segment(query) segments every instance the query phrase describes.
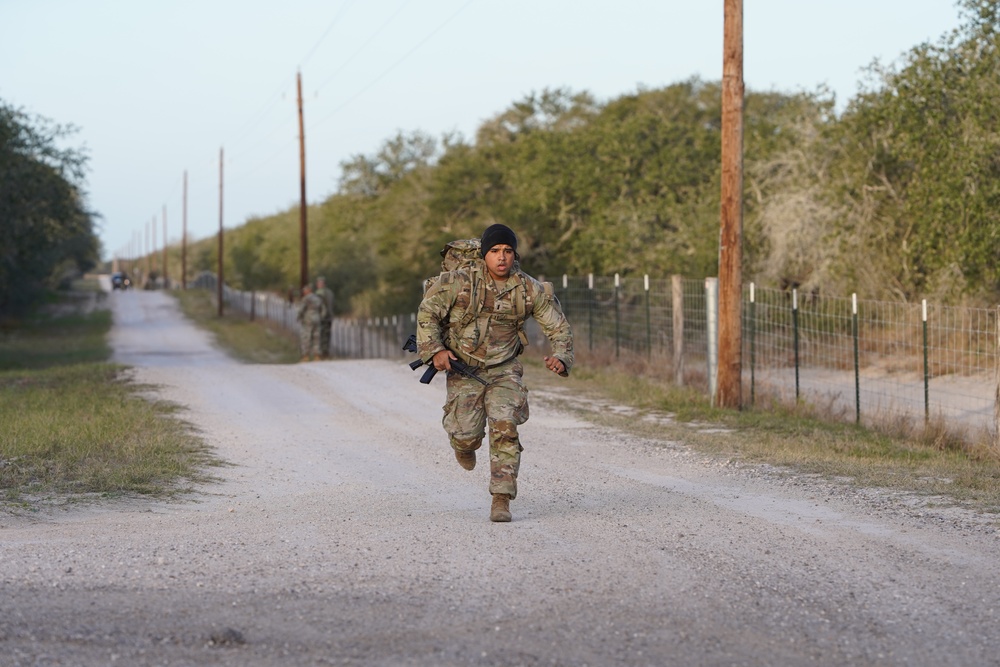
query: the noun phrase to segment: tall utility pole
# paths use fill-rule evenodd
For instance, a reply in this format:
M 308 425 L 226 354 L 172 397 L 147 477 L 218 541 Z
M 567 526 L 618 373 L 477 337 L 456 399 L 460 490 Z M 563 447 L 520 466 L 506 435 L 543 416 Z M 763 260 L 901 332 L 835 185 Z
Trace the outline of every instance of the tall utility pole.
M 224 153 L 222 147 L 220 147 L 219 170 L 219 220 L 218 243 L 217 293 L 217 301 L 218 305 L 217 310 L 218 315 L 221 319 L 224 313 L 223 300 L 224 265 L 223 260 L 223 157 Z
M 167 264 L 168 258 L 168 245 L 167 241 L 168 237 L 167 218 L 167 208 L 165 204 L 163 207 L 163 274 L 164 288 L 169 290 L 168 273 L 168 268 Z
M 181 289 L 186 291 L 186 260 L 187 206 L 187 172 L 185 169 L 183 177 L 182 230 L 181 249 Z
M 721 189 L 721 222 L 719 260 L 719 315 L 717 388 L 715 402 L 719 407 L 741 408 L 741 372 L 742 254 L 743 120 L 744 83 L 743 78 L 743 0 L 724 0 L 724 54 L 722 92 L 721 147 L 722 170 Z
M 297 72 L 297 88 L 298 110 L 300 161 L 300 287 L 303 287 L 309 283 L 308 252 L 307 217 L 305 159 L 305 148 L 302 91 L 301 73 Z
M 152 270 L 155 271 L 157 267 L 156 264 L 157 239 L 156 228 L 156 220 L 154 215 L 150 223 L 151 235 L 151 243 L 150 250 Z

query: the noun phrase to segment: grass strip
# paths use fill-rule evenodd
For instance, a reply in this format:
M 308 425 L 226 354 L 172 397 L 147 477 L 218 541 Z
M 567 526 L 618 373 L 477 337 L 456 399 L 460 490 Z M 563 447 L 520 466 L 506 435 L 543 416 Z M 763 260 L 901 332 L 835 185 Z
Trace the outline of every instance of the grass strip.
M 191 484 L 209 480 L 207 468 L 221 463 L 185 422 L 176 417 L 176 406 L 142 397 L 150 388 L 132 382 L 125 367 L 107 363 L 111 351 L 106 342 L 112 319 L 101 296 L 89 286 L 82 290 L 55 294 L 46 306 L 27 319 L 16 322 L 6 321 L 0 333 L 0 500 L 9 505 L 33 508 L 41 504 L 137 494 L 166 497 L 190 490 Z
M 664 443 L 681 443 L 705 454 L 748 463 L 764 463 L 801 474 L 810 474 L 863 487 L 887 489 L 937 498 L 936 503 L 956 504 L 988 512 L 1000 512 L 1000 460 L 991 449 L 986 433 L 972 441 L 957 437 L 938 424 L 925 425 L 890 418 L 863 427 L 826 413 L 824 407 L 802 403 L 791 406 L 759 397 L 756 408 L 738 411 L 715 408 L 701 390 L 676 387 L 668 380 L 634 369 L 579 363 L 568 379 L 553 378 L 539 363 L 527 359 L 526 372 L 530 386 L 551 391 L 549 398 L 586 420 Z
M 199 289 L 171 290 L 171 295 L 177 298 L 183 313 L 195 323 L 211 332 L 219 344 L 236 358 L 249 363 L 270 364 L 290 364 L 299 361 L 299 339 L 291 332 L 267 320 L 260 318 L 250 321 L 246 315 L 241 313 L 225 313 L 220 319 L 211 291 Z
M 0 371 L 0 483 L 5 501 L 45 500 L 57 497 L 96 495 L 109 497 L 133 494 L 164 496 L 188 490 L 180 481 L 192 483 L 209 479 L 203 470 L 217 462 L 187 425 L 171 416 L 175 408 L 167 403 L 146 400 L 137 395 L 138 386 L 123 377 L 123 368 L 114 364 L 98 363 L 55 367 L 39 371 Z

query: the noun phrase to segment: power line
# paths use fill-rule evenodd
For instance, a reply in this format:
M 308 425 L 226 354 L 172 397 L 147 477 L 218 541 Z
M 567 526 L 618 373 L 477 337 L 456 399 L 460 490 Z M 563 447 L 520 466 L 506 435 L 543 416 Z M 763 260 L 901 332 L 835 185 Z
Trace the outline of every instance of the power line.
M 354 0 L 348 0 L 341 8 L 340 10 L 328 26 L 314 46 L 300 62 L 299 67 L 301 69 L 327 37 L 330 32 L 339 22 L 348 7 L 352 4 Z
M 263 118 L 268 111 L 274 106 L 276 102 L 284 96 L 285 89 L 290 84 L 282 83 L 279 87 L 267 100 L 262 108 L 253 116 L 251 121 L 245 126 L 243 131 L 239 134 L 231 142 L 223 142 L 231 145 L 238 145 L 240 141 L 250 133 Z
M 445 27 L 470 5 L 475 0 L 467 0 L 466 3 L 428 34 L 401 57 L 360 90 L 337 107 L 325 117 L 310 126 L 310 129 L 314 129 L 327 121 L 348 106 L 355 100 L 361 96 L 397 67 L 441 30 Z
M 232 141 L 223 143 L 232 146 L 238 146 L 240 141 L 250 133 L 279 100 L 283 99 L 289 83 L 282 82 L 276 91 L 268 98 L 264 105 L 252 118 L 251 122 L 246 125 L 243 131 Z M 340 21 L 348 8 L 353 4 L 354 0 L 347 0 L 341 7 L 317 41 L 305 56 L 300 61 L 300 69 L 312 56 L 325 40 L 331 31 Z M 266 137 L 274 133 L 273 129 Z M 263 139 L 258 138 L 258 143 Z
M 329 83 L 338 74 L 378 36 L 401 12 L 405 7 L 409 4 L 410 0 L 404 0 L 394 13 L 385 21 L 381 25 L 363 44 L 323 81 L 314 89 L 317 92 Z

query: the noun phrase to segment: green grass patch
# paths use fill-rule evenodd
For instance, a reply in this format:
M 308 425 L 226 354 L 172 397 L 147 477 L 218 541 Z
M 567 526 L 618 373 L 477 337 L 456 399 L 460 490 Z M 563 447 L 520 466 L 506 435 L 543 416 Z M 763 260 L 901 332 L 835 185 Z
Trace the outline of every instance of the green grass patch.
M 236 358 L 249 363 L 270 364 L 290 364 L 299 361 L 299 345 L 297 335 L 269 321 L 258 318 L 252 321 L 243 313 L 226 313 L 220 319 L 212 292 L 199 289 L 176 290 L 169 293 L 177 298 L 184 314 L 195 323 L 211 332 L 219 344 Z
M 176 418 L 174 405 L 143 398 L 142 394 L 150 389 L 130 381 L 126 368 L 106 362 L 110 354 L 106 339 L 112 317 L 95 291 L 84 299 L 78 291 L 56 294 L 38 313 L 20 322 L 6 322 L 0 337 L 0 501 L 10 507 L 33 507 L 42 504 L 94 498 L 134 495 L 167 496 L 188 490 L 193 483 L 209 480 L 206 469 L 220 463 L 186 423 Z
M 206 481 L 208 477 L 202 472 L 205 467 L 217 463 L 187 425 L 171 416 L 174 408 L 169 404 L 147 400 L 136 395 L 140 387 L 123 378 L 123 369 L 118 365 L 100 363 L 54 367 L 39 371 L 0 371 L 0 485 L 5 501 L 43 500 L 58 496 L 66 497 L 91 495 L 114 496 L 131 494 L 168 495 L 185 489 L 180 482 Z

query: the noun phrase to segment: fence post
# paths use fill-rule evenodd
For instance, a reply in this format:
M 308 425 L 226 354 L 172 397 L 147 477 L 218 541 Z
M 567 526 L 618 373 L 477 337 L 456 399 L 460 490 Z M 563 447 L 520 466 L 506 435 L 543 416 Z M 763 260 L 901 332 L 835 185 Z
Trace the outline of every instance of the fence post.
M 684 374 L 684 302 L 682 277 L 674 274 L 671 278 L 672 290 L 672 311 L 673 361 L 676 386 L 683 386 Z
M 929 421 L 929 376 L 928 349 L 928 333 L 927 310 L 927 302 L 925 298 L 922 302 L 922 323 L 923 345 L 924 387 L 925 417 L 925 426 Z
M 793 341 L 794 361 L 795 385 L 795 389 L 796 403 L 800 398 L 800 368 L 799 345 L 799 329 L 798 314 L 797 289 L 793 289 L 792 296 Z
M 755 404 L 755 312 L 756 308 L 755 297 L 755 282 L 749 283 L 749 320 L 748 324 L 749 334 L 750 362 L 750 402 L 752 408 Z
M 561 304 L 564 315 L 568 318 L 569 316 L 568 310 L 569 306 L 568 281 L 568 277 L 567 274 L 563 274 L 562 280 L 563 294 L 563 303 Z
M 617 272 L 614 277 L 614 301 L 615 323 L 615 353 L 616 359 L 619 358 L 620 346 L 620 318 L 619 295 L 620 278 Z
M 997 330 L 996 378 L 996 386 L 994 404 L 994 430 L 995 438 L 994 445 L 996 450 L 1000 452 L 1000 307 L 998 307 L 996 312 Z
M 859 325 L 858 318 L 857 297 L 856 293 L 852 293 L 852 328 L 854 355 L 855 387 L 856 409 L 856 423 L 860 423 L 860 389 L 859 366 Z
M 593 351 L 593 303 L 594 299 L 593 292 L 593 275 L 591 272 L 588 276 L 588 339 L 589 351 Z
M 718 359 L 718 342 L 717 338 L 718 320 L 718 278 L 705 278 L 706 307 L 706 327 L 709 392 L 712 406 L 716 404 L 716 392 L 718 381 L 717 375 Z
M 386 356 L 385 343 L 385 330 L 387 323 L 387 318 L 383 317 L 381 318 L 376 318 L 376 331 L 378 346 L 377 358 L 383 358 Z
M 646 315 L 646 327 L 647 357 L 651 358 L 652 341 L 651 336 L 651 324 L 650 301 L 650 294 L 649 277 L 647 273 L 644 277 L 645 305 Z
M 399 340 L 404 339 L 402 323 L 402 317 L 393 314 L 392 319 L 392 324 L 393 332 L 391 340 L 393 344 L 389 348 L 394 351 L 402 349 L 396 347 Z M 394 355 L 396 357 L 404 356 L 397 351 Z

